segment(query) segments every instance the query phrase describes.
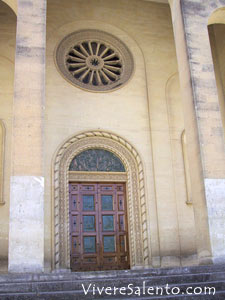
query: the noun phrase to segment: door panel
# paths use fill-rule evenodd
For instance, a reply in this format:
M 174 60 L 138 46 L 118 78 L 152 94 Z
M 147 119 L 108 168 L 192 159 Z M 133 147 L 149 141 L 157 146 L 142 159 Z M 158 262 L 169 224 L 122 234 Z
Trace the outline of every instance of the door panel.
M 70 203 L 70 228 L 71 250 L 71 265 L 72 271 L 104 270 L 115 269 L 129 269 L 129 264 L 128 233 L 127 224 L 125 193 L 125 184 L 120 183 L 116 184 L 98 183 L 69 183 Z

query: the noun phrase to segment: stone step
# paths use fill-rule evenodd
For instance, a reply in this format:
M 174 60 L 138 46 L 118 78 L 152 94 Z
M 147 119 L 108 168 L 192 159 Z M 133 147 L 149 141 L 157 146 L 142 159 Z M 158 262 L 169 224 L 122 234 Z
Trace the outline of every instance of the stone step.
M 38 284 L 36 284 L 30 287 L 30 290 L 26 288 L 26 284 L 24 283 L 22 284 L 20 292 L 14 292 L 10 288 L 4 292 L 0 294 L 0 300 L 7 299 L 22 299 L 27 297 L 31 299 L 37 299 L 34 297 L 45 297 L 42 299 L 51 299 L 51 295 L 52 296 L 61 298 L 62 294 L 69 299 L 73 296 L 73 299 L 101 299 L 103 295 L 105 299 L 113 298 L 111 294 L 107 296 L 104 292 L 100 293 L 97 292 L 97 287 L 101 288 L 96 285 L 95 296 L 92 289 L 85 295 L 84 291 L 81 286 L 79 289 L 71 290 L 65 286 L 60 290 L 56 290 L 52 289 L 52 285 L 49 285 L 45 292 L 43 291 Z M 204 290 L 204 287 L 213 287 L 216 289 L 217 293 L 225 291 L 225 281 L 215 281 L 211 282 L 184 283 L 183 284 L 177 283 L 169 286 L 169 291 L 174 287 L 180 288 L 180 293 L 185 294 L 187 288 L 191 286 L 192 290 L 196 287 L 202 287 Z M 142 285 L 134 284 L 132 287 L 133 291 L 137 291 L 136 285 L 140 288 L 140 295 L 144 294 L 143 290 Z M 114 287 L 120 287 L 116 283 L 111 281 L 107 286 Z M 144 298 L 148 298 L 149 296 L 147 292 L 148 285 L 146 285 L 145 294 Z M 133 299 L 137 297 L 134 293 L 128 297 Z M 120 299 L 126 299 L 127 296 L 120 295 Z M 167 296 L 166 290 L 164 288 L 164 296 Z M 152 288 L 157 286 L 151 285 Z M 164 285 L 156 285 L 160 286 L 164 287 Z M 131 292 L 130 288 L 127 292 Z M 115 295 L 117 297 L 118 290 Z M 159 290 L 159 294 L 161 294 L 161 290 Z M 178 290 L 176 288 L 175 292 Z
M 145 280 L 146 287 L 153 287 L 160 286 L 165 287 L 168 283 L 170 288 L 175 287 L 179 287 L 181 292 L 179 298 L 170 296 L 165 293 L 163 298 L 168 299 L 196 299 L 201 299 L 201 295 L 191 296 L 184 295 L 187 287 L 215 287 L 217 292 L 216 295 L 209 298 L 206 294 L 203 299 L 225 299 L 225 266 L 209 266 L 207 267 L 176 268 L 170 269 L 151 269 L 139 271 L 128 270 L 124 271 L 89 272 L 50 274 L 11 274 L 0 276 L 0 300 L 7 300 L 39 299 L 46 300 L 94 299 L 117 299 L 148 299 L 162 299 L 162 297 L 154 297 L 147 294 L 140 297 L 134 294 L 129 296 L 115 295 L 93 295 L 93 293 L 84 294 L 82 287 L 82 283 L 87 287 L 90 283 L 101 289 L 104 286 L 115 287 L 119 288 L 128 286 L 128 284 L 133 284 L 133 287 L 139 286 L 141 288 Z M 144 293 L 141 289 L 141 295 Z
M 140 270 L 134 270 L 106 271 L 76 272 L 68 273 L 70 272 L 60 273 L 54 273 L 32 274 L 14 274 L 16 273 L 0 275 L 0 283 L 8 282 L 19 282 L 38 281 L 65 280 L 88 279 L 99 279 L 107 277 L 108 278 L 115 278 L 123 276 L 124 277 L 138 277 L 141 275 L 142 277 L 159 276 L 167 276 L 178 275 L 210 273 L 225 272 L 225 265 L 213 265 L 209 266 L 198 266 L 188 267 L 166 268 L 159 268 L 155 269 L 155 268 Z
M 107 300 L 112 299 L 116 300 L 127 299 L 138 300 L 136 299 L 142 300 L 153 299 L 151 300 L 166 299 L 176 300 L 183 299 L 181 300 L 189 299 L 187 300 L 194 299 L 200 299 L 221 300 L 225 300 L 225 290 L 221 291 L 217 291 L 215 295 L 207 295 L 203 294 L 199 295 L 184 295 L 186 294 L 173 295 L 151 296 L 147 295 L 143 296 L 131 295 L 122 296 L 122 295 L 118 296 L 118 295 L 114 296 L 96 295 L 95 296 L 90 294 L 86 295 L 80 293 L 80 291 L 64 291 L 52 292 L 32 293 L 2 294 L 0 299 L 3 300 L 60 300 L 80 300 L 84 299 L 93 300 L 98 299 Z
M 118 277 L 113 279 L 109 278 L 93 279 L 80 279 L 72 280 L 74 279 L 66 280 L 37 281 L 17 282 L 8 282 L 0 283 L 0 294 L 7 292 L 13 292 L 13 293 L 25 291 L 27 292 L 31 292 L 35 289 L 41 292 L 50 291 L 73 290 L 77 290 L 81 288 L 83 283 L 86 288 L 90 284 L 95 285 L 99 287 L 108 286 L 112 284 L 118 287 L 127 286 L 128 284 L 132 284 L 138 286 L 142 286 L 144 281 L 146 286 L 160 286 L 168 284 L 172 285 L 173 284 L 192 283 L 204 282 L 202 283 L 208 282 L 225 281 L 225 272 L 217 272 L 215 273 L 187 274 L 183 275 L 177 275 L 154 277 L 156 276 L 148 277 L 141 277 L 143 276 L 129 278 L 125 277 Z

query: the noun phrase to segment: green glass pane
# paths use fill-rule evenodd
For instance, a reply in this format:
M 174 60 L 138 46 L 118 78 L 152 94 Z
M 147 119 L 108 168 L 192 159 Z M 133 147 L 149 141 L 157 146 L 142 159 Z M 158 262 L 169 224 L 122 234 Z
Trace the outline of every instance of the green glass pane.
M 102 206 L 102 210 L 105 211 L 107 210 L 112 211 L 113 209 L 113 199 L 112 195 L 103 195 L 101 196 Z
M 114 231 L 114 217 L 111 215 L 106 215 L 102 216 L 103 231 Z
M 104 236 L 104 243 L 103 241 L 104 247 L 104 252 L 115 252 L 115 240 L 114 236 Z
M 96 253 L 96 238 L 91 236 L 87 237 L 84 237 L 84 253 Z
M 95 216 L 83 216 L 83 230 L 86 231 L 95 231 Z
M 83 198 L 83 210 L 86 211 L 94 211 L 94 195 L 83 195 L 82 200 Z

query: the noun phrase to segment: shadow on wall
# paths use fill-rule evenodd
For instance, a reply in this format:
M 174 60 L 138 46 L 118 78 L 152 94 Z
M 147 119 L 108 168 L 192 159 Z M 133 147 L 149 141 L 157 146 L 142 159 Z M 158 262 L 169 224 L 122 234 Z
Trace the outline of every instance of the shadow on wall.
M 215 75 L 216 79 L 218 93 L 221 116 L 223 125 L 224 137 L 225 135 L 225 38 L 224 40 L 225 34 L 225 7 L 218 9 L 210 16 L 208 24 L 208 29 L 211 48 L 214 66 Z

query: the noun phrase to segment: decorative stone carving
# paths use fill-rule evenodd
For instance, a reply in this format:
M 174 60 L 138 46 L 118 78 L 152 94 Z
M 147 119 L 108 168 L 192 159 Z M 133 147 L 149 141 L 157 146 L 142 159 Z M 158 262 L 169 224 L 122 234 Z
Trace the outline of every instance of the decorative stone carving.
M 133 71 L 133 59 L 130 51 L 123 42 L 110 34 L 102 31 L 89 29 L 91 30 L 83 30 L 71 33 L 62 40 L 59 44 L 56 51 L 56 64 L 63 77 L 76 86 L 77 86 L 90 91 L 97 91 L 102 92 L 116 89 L 128 81 Z
M 124 166 L 123 165 L 119 158 L 117 157 L 112 153 L 108 151 L 101 149 L 90 149 L 81 153 L 74 157 L 69 167 L 70 172 L 71 171 L 88 171 L 93 172 L 91 171 L 102 172 L 125 172 Z
M 77 171 L 79 172 L 74 171 L 70 171 L 69 174 L 69 181 L 75 181 L 80 182 L 78 181 L 84 182 L 88 182 L 92 181 L 92 182 L 96 181 L 103 182 L 126 182 L 127 180 L 127 174 L 122 172 L 83 172 Z
M 64 268 L 69 269 L 70 265 L 69 220 L 69 193 L 68 189 L 69 175 L 69 166 L 73 158 L 78 154 L 88 149 L 98 148 L 110 151 L 119 157 L 125 167 L 127 175 L 127 196 L 128 218 L 131 266 L 134 267 L 149 265 L 148 232 L 145 192 L 143 170 L 141 160 L 136 150 L 126 141 L 120 137 L 110 133 L 99 131 L 87 132 L 75 136 L 70 139 L 61 146 L 56 155 L 54 162 L 54 174 L 53 178 L 54 190 L 54 207 L 55 213 L 54 236 L 54 264 L 56 269 Z

